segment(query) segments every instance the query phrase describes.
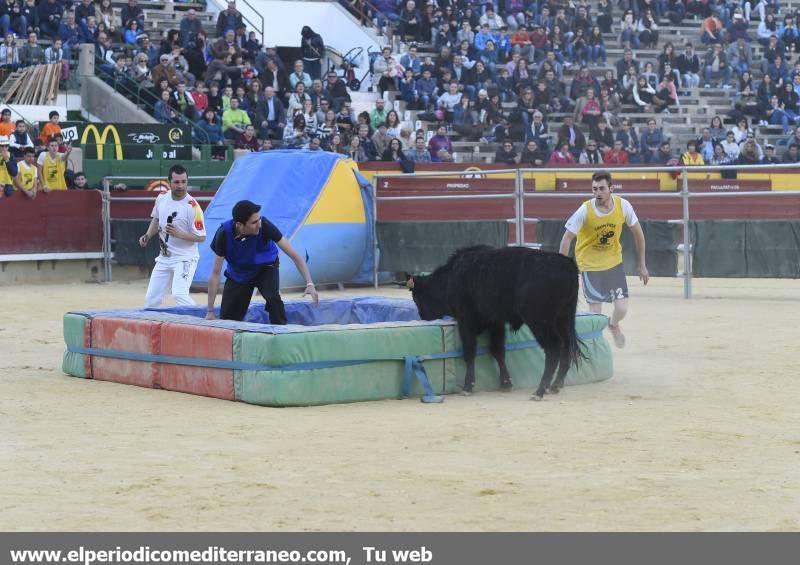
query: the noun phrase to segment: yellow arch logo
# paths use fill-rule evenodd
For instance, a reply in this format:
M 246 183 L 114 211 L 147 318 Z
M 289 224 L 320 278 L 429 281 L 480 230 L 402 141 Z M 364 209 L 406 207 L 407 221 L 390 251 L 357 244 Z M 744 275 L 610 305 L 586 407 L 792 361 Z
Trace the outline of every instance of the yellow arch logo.
M 115 157 L 118 161 L 123 159 L 123 153 L 121 141 L 119 134 L 115 126 L 111 125 L 106 125 L 101 134 L 95 124 L 89 124 L 83 131 L 80 141 L 81 145 L 85 145 L 90 135 L 94 136 L 94 142 L 96 146 L 97 159 L 102 160 L 104 148 L 110 134 L 115 144 Z
M 465 174 L 462 178 L 468 179 L 472 178 L 473 179 L 477 179 L 486 178 L 486 174 L 479 167 L 475 166 L 471 166 L 464 169 L 464 173 L 473 173 L 471 174 Z

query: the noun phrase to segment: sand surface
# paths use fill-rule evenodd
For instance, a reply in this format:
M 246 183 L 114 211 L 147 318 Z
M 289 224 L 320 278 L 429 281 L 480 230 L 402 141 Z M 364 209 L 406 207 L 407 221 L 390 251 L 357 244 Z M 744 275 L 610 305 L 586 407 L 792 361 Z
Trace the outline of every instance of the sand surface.
M 415 400 L 276 409 L 63 376 L 61 315 L 72 308 L 140 307 L 147 282 L 1 287 L 0 344 L 0 530 L 392 530 L 800 530 L 800 365 L 797 352 L 800 280 L 695 280 L 696 299 L 684 301 L 678 279 L 654 279 L 646 289 L 631 278 L 632 306 L 624 325 L 629 347 L 615 353 L 616 376 L 608 382 L 569 388 L 541 403 L 529 402 L 530 390 L 448 397 L 443 405 L 424 405 Z M 407 296 L 406 292 L 386 288 L 380 293 Z

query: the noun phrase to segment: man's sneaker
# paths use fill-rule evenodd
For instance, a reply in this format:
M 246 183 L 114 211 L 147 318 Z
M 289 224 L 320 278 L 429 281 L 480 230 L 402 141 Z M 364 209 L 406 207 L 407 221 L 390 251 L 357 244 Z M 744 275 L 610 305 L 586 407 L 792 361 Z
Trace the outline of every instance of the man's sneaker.
M 625 337 L 618 325 L 617 326 L 613 326 L 609 323 L 608 327 L 612 334 L 613 339 L 614 343 L 617 348 L 621 349 L 625 347 L 626 341 Z

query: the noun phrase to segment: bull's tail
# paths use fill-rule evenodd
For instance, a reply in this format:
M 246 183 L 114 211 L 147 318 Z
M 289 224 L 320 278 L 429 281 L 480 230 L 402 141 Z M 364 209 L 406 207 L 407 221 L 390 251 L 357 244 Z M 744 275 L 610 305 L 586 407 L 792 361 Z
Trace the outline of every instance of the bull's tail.
M 576 316 L 579 292 L 579 273 L 577 267 L 573 259 L 572 264 L 575 270 L 574 275 L 570 277 L 571 284 L 568 290 L 568 298 L 566 308 L 567 327 L 565 328 L 567 333 L 567 342 L 570 362 L 572 366 L 578 367 L 581 360 L 588 359 L 584 351 L 584 345 L 578 336 L 576 326 Z

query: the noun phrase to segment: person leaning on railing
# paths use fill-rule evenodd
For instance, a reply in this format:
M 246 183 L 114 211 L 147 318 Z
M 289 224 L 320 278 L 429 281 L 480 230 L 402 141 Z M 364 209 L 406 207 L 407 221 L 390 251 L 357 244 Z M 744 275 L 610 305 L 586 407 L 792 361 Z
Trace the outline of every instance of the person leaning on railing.
M 0 187 L 4 196 L 9 197 L 13 194 L 14 188 L 13 179 L 17 176 L 18 170 L 16 161 L 11 155 L 9 151 L 9 140 L 7 136 L 0 136 Z
M 59 142 L 55 135 L 47 142 L 47 151 L 40 153 L 37 162 L 39 179 L 41 179 L 41 187 L 44 192 L 54 191 L 67 190 L 66 169 L 66 164 L 72 149 L 71 144 L 67 143 L 65 153 L 59 152 Z
M 9 145 L 12 155 L 18 160 L 22 158 L 24 153 L 27 149 L 33 149 L 35 148 L 33 140 L 31 136 L 28 132 L 28 124 L 22 119 L 16 121 L 14 130 L 9 137 Z

